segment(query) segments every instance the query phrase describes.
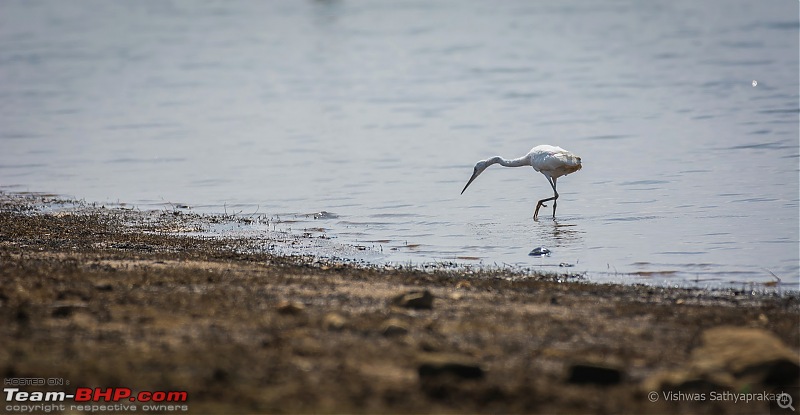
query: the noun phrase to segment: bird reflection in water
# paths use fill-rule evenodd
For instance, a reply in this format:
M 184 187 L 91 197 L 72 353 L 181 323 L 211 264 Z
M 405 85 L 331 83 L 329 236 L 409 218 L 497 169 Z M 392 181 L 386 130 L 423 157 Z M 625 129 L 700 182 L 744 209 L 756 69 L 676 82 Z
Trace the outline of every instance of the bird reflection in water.
M 534 250 L 537 248 L 546 248 L 551 250 L 551 256 L 558 256 L 557 248 L 566 247 L 571 247 L 583 243 L 583 230 L 575 223 L 555 220 L 551 222 L 548 222 L 548 226 L 537 226 L 533 228 L 534 232 L 530 249 Z

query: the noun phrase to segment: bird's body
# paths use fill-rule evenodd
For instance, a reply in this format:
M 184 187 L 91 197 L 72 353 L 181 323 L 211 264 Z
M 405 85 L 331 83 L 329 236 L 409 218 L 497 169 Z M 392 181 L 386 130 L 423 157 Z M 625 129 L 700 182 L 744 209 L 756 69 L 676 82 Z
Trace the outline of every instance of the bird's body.
M 539 200 L 533 216 L 534 220 L 538 220 L 538 212 L 545 202 L 553 199 L 553 218 L 555 218 L 556 202 L 559 196 L 556 189 L 556 183 L 558 178 L 582 169 L 581 158 L 572 153 L 557 146 L 545 145 L 540 145 L 532 148 L 529 153 L 524 156 L 511 160 L 507 160 L 499 156 L 492 157 L 486 160 L 479 161 L 475 166 L 473 174 L 461 193 L 465 191 L 475 178 L 493 164 L 499 164 L 506 167 L 513 167 L 530 166 L 545 176 L 553 189 L 554 197 Z

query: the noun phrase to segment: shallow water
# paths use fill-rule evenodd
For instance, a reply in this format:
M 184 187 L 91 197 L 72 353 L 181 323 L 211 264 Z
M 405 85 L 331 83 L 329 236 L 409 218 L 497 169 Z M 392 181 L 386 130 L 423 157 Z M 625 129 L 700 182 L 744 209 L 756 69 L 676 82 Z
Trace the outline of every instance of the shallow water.
M 771 284 L 777 275 L 789 289 L 800 284 L 798 228 L 798 88 L 798 3 L 789 1 L 627 2 L 377 2 L 355 1 L 261 2 L 65 2 L 3 1 L 0 6 L 0 185 L 6 190 L 52 192 L 105 203 L 123 202 L 150 209 L 186 204 L 196 211 L 266 215 L 272 224 L 301 234 L 306 227 L 337 242 L 365 247 L 370 261 L 506 265 L 585 272 L 590 280 L 689 285 Z M 558 219 L 530 220 L 536 200 L 552 195 L 545 178 L 531 169 L 492 167 L 460 195 L 476 161 L 494 155 L 517 157 L 543 142 L 563 147 L 583 157 L 584 169 L 559 181 Z M 551 256 L 527 256 L 536 246 L 549 248 Z

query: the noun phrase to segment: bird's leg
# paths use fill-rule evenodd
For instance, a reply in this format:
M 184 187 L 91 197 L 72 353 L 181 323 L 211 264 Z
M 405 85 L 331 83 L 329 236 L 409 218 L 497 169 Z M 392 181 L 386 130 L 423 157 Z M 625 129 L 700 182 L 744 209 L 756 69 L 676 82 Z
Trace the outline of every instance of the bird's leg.
M 553 219 L 555 219 L 555 216 L 557 204 L 557 200 L 559 196 L 556 189 L 556 182 L 557 178 L 552 178 L 551 185 L 554 191 L 553 206 Z
M 555 179 L 551 179 L 551 176 L 546 176 L 554 191 L 554 196 L 549 198 L 543 199 L 538 201 L 534 214 L 533 219 L 538 221 L 538 211 L 542 206 L 546 207 L 548 206 L 543 203 L 552 200 L 554 201 L 554 205 L 553 218 L 555 218 L 556 200 L 559 196 L 556 189 Z
M 552 198 L 546 198 L 548 199 L 543 199 L 538 201 L 533 217 L 534 221 L 538 221 L 538 212 L 539 210 L 542 206 L 547 207 L 544 203 L 544 202 L 549 201 L 554 199 Z

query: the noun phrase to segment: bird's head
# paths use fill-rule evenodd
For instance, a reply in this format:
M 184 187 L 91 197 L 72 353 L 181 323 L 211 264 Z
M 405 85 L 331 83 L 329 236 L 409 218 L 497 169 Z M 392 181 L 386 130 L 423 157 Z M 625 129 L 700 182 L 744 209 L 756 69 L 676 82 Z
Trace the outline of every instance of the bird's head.
M 463 189 L 461 195 L 473 181 L 490 165 L 487 160 L 482 160 L 475 164 L 473 173 L 471 177 Z

